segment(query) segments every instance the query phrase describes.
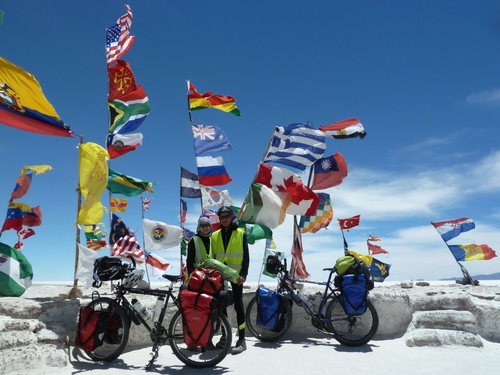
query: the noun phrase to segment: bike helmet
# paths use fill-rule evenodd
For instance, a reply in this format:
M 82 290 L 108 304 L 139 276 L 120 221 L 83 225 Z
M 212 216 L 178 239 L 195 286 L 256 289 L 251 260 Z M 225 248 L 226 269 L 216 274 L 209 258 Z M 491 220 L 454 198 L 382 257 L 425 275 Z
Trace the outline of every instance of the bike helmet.
M 130 271 L 123 281 L 123 286 L 124 286 L 128 288 L 133 288 L 137 286 L 143 279 L 144 274 L 144 270 L 140 269 L 135 269 L 131 271 Z
M 223 206 L 218 210 L 217 215 L 219 216 L 224 213 L 231 213 L 229 214 L 233 215 L 233 213 L 232 209 L 228 206 Z

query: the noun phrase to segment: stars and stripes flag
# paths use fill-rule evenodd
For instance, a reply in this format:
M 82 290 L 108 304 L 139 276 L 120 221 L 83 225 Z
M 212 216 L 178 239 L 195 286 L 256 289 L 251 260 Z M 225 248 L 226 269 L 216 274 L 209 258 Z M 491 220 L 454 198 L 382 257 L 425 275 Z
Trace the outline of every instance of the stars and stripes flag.
M 143 213 L 147 212 L 150 207 L 151 199 L 143 198 L 142 199 L 142 207 Z
M 129 256 L 133 257 L 136 263 L 141 264 L 144 262 L 144 253 L 139 244 L 136 237 L 126 235 L 115 242 L 112 249 L 111 256 L 119 256 L 126 260 L 130 261 Z
M 131 9 L 126 3 L 125 5 L 127 13 L 119 18 L 116 24 L 107 30 L 106 35 L 106 49 L 107 65 L 109 66 L 122 57 L 131 47 L 136 38 L 130 35 L 129 30 L 130 29 L 133 17 Z

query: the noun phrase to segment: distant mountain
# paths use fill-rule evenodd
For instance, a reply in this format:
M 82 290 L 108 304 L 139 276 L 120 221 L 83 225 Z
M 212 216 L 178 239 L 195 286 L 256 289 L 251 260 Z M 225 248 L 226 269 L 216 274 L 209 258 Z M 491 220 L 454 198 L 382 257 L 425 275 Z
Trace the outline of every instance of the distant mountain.
M 472 279 L 477 280 L 500 280 L 500 272 L 496 273 L 487 275 L 471 275 Z M 462 277 L 458 277 L 456 278 L 449 278 L 439 279 L 442 280 L 461 280 L 464 278 Z

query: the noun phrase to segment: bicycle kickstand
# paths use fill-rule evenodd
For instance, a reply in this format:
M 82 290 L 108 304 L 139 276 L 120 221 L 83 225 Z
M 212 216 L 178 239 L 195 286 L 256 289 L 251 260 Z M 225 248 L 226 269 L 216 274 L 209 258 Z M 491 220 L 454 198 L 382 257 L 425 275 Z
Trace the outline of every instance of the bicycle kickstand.
M 158 357 L 159 354 L 158 353 L 160 349 L 161 345 L 154 343 L 153 346 L 151 354 L 150 352 L 151 358 L 146 367 L 146 370 L 150 370 L 154 362 Z

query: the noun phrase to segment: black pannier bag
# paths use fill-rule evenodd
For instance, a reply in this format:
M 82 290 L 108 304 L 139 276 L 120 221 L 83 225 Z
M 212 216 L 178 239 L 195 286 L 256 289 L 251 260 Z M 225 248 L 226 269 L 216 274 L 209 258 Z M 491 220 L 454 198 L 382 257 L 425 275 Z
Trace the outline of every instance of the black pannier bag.
M 276 275 L 280 272 L 282 264 L 277 255 L 269 255 L 266 260 L 265 268 L 266 272 L 272 275 Z
M 103 257 L 96 259 L 94 263 L 94 281 L 92 286 L 97 288 L 101 286 L 103 281 L 122 280 L 126 275 L 128 271 L 128 265 L 122 263 L 121 258 L 117 257 L 113 257 L 103 256 Z

